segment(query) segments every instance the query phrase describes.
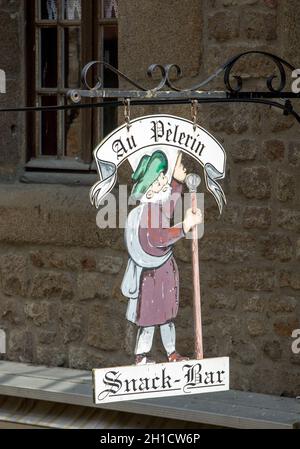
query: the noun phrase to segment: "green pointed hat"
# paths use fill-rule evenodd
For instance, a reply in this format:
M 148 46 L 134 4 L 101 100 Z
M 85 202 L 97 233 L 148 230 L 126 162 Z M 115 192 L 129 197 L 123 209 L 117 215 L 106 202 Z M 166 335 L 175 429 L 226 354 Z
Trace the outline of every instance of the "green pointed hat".
M 147 191 L 152 184 L 158 177 L 161 172 L 166 172 L 168 168 L 168 161 L 166 155 L 162 151 L 158 150 L 151 155 L 144 155 L 141 159 L 135 171 L 132 175 L 132 179 L 135 183 L 131 194 L 132 198 L 136 200 L 140 199 Z

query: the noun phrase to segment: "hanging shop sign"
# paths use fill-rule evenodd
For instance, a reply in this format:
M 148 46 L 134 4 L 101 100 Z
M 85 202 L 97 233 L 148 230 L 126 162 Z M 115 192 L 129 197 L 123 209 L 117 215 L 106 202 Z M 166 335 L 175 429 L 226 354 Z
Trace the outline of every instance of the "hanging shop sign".
M 93 152 L 100 179 L 90 190 L 90 201 L 97 209 L 116 184 L 119 166 L 127 159 L 132 169 L 130 199 L 136 204 L 129 212 L 125 228 L 125 243 L 128 254 L 128 261 L 120 287 L 123 295 L 128 299 L 126 319 L 137 326 L 136 347 L 132 348 L 134 364 L 123 367 L 93 369 L 94 389 L 94 401 L 98 404 L 108 402 L 151 397 L 182 395 L 225 390 L 229 390 L 229 359 L 225 357 L 205 359 L 203 353 L 201 311 L 198 242 L 198 229 L 203 223 L 204 212 L 197 202 L 197 189 L 200 183 L 199 173 L 188 174 L 182 162 L 183 152 L 198 162 L 199 170 L 203 172 L 207 189 L 214 197 L 221 213 L 226 202 L 224 193 L 219 183 L 225 177 L 226 157 L 223 147 L 210 133 L 196 124 L 195 105 L 194 110 L 194 120 L 190 121 L 176 116 L 159 114 L 141 117 L 131 121 L 126 111 L 126 123 L 111 133 Z M 193 297 L 195 348 L 195 356 L 191 359 L 177 351 L 175 321 L 180 305 L 179 272 L 173 252 L 176 242 L 185 238 L 191 238 L 191 262 L 193 270 Z M 184 183 L 189 189 L 189 204 L 180 223 L 173 223 L 175 210 L 183 195 Z M 156 330 L 160 332 L 166 363 L 159 363 L 150 356 Z

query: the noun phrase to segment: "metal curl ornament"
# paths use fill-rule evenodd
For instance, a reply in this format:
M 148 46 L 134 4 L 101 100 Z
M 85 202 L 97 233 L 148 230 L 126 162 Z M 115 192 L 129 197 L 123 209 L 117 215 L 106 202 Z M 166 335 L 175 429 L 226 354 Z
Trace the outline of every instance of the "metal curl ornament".
M 153 92 L 161 90 L 165 86 L 167 82 L 167 78 L 166 69 L 164 65 L 157 64 L 153 64 L 149 66 L 147 70 L 147 74 L 149 78 L 153 79 L 154 77 L 155 72 L 157 73 L 159 70 L 161 78 L 158 85 L 152 89 L 150 90 Z
M 153 92 L 161 90 L 166 86 L 171 88 L 173 90 L 178 91 L 181 89 L 179 89 L 174 85 L 173 84 L 171 80 L 171 72 L 173 72 L 174 74 L 174 70 L 175 68 L 175 78 L 176 80 L 182 76 L 182 72 L 180 67 L 178 65 L 174 64 L 168 64 L 164 65 L 158 64 L 153 64 L 148 67 L 147 73 L 148 77 L 153 79 L 154 73 L 157 72 L 157 68 L 160 71 L 161 79 L 158 85 L 152 89 L 150 90 Z
M 89 84 L 87 80 L 88 73 L 91 69 L 94 66 L 99 65 L 109 70 L 117 75 L 118 77 L 122 78 L 137 88 L 141 90 L 148 90 L 142 86 L 131 79 L 126 75 L 107 62 L 103 61 L 99 60 L 101 61 L 92 61 L 87 64 L 83 69 L 81 75 L 81 80 L 83 84 L 86 89 L 96 91 L 102 89 L 103 89 L 103 82 L 102 78 L 98 75 L 97 76 L 97 82 L 92 88 Z
M 262 51 L 254 50 L 241 53 L 232 58 L 223 65 L 224 75 L 224 83 L 228 91 L 235 93 L 239 92 L 243 86 L 243 81 L 241 76 L 233 76 L 237 83 L 236 87 L 231 86 L 230 78 L 231 72 L 235 64 L 243 57 L 247 55 L 254 54 L 259 54 L 265 56 L 270 59 L 274 62 L 279 72 L 280 76 L 280 81 L 279 85 L 276 89 L 273 85 L 273 80 L 279 77 L 276 75 L 269 76 L 266 81 L 266 86 L 270 92 L 278 93 L 282 91 L 286 86 L 286 77 L 285 66 L 292 71 L 295 69 L 292 65 L 283 59 L 273 54 Z

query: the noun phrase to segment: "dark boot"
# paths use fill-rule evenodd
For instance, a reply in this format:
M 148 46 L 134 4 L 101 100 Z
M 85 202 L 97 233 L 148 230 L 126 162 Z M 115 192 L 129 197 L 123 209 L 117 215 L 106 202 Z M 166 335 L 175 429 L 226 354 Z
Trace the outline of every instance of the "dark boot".
M 175 362 L 188 361 L 189 359 L 188 357 L 182 356 L 176 351 L 175 351 L 168 356 L 168 361 L 171 362 Z
M 157 363 L 146 354 L 139 354 L 135 356 L 135 364 L 137 365 L 141 365 Z

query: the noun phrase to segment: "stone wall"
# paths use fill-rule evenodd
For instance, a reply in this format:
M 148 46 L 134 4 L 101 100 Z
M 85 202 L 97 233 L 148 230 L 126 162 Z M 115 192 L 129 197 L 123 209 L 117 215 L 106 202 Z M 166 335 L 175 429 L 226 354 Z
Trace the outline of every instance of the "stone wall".
M 204 106 L 199 107 L 199 122 L 223 143 L 228 155 L 227 177 L 223 184 L 228 204 L 221 218 L 210 195 L 205 195 L 205 237 L 200 241 L 201 282 L 203 306 L 205 356 L 227 355 L 231 356 L 232 388 L 291 396 L 300 394 L 299 355 L 293 355 L 291 349 L 291 331 L 300 327 L 300 287 L 299 274 L 300 240 L 299 178 L 300 162 L 299 126 L 294 120 L 264 106 L 236 105 Z M 19 154 L 24 154 L 21 131 L 17 127 L 16 136 L 5 139 L 2 151 L 15 155 L 12 163 L 8 156 L 3 158 L 3 182 L 0 188 L 0 266 L 1 280 L 0 303 L 0 327 L 7 331 L 8 339 L 7 359 L 79 368 L 89 368 L 131 362 L 136 329 L 125 321 L 126 300 L 120 293 L 120 283 L 126 264 L 126 254 L 121 230 L 100 230 L 96 228 L 94 211 L 88 201 L 88 188 L 21 184 L 16 177 L 15 182 L 7 184 L 8 175 L 21 165 Z M 297 19 L 300 9 L 298 3 L 272 0 L 180 0 L 151 1 L 121 0 L 120 5 L 120 69 L 138 81 L 149 82 L 142 78 L 149 63 L 179 63 L 186 74 L 181 81 L 183 85 L 195 83 L 211 73 L 230 56 L 247 49 L 264 49 L 278 54 L 298 67 L 300 60 L 295 33 L 300 33 Z M 189 241 L 180 241 L 175 250 L 181 277 L 181 305 L 177 320 L 178 351 L 192 355 L 193 340 L 192 317 L 192 289 Z M 256 56 L 241 62 L 240 66 L 249 86 L 261 86 L 263 77 L 273 72 L 273 66 Z M 189 107 L 168 106 L 157 108 L 132 108 L 132 115 L 162 111 L 189 117 Z M 9 12 L 11 27 L 18 31 L 21 47 L 19 13 L 16 9 Z M 11 116 L 1 116 L 1 136 L 9 134 Z M 157 335 L 155 356 L 163 361 L 163 352 Z M 1 1 L 1 11 L 16 6 L 19 2 Z M 120 178 L 124 181 L 129 170 L 124 166 Z M 5 104 L 16 101 L 8 91 Z M 23 125 L 19 116 L 16 127 Z M 22 50 L 17 53 L 22 61 Z M 213 86 L 221 87 L 220 81 Z
M 18 0 L 0 0 L 0 30 L 1 35 L 0 58 L 0 63 L 1 69 L 5 71 L 7 80 L 6 86 L 7 94 L 0 94 L 0 107 L 16 107 L 25 104 L 24 77 L 25 76 L 24 57 L 24 19 L 23 2 Z M 6 182 L 13 182 L 18 175 L 24 164 L 25 159 L 24 148 L 24 130 L 25 116 L 21 113 L 13 113 L 1 113 L 0 121 L 1 127 L 0 174 L 0 179 Z

